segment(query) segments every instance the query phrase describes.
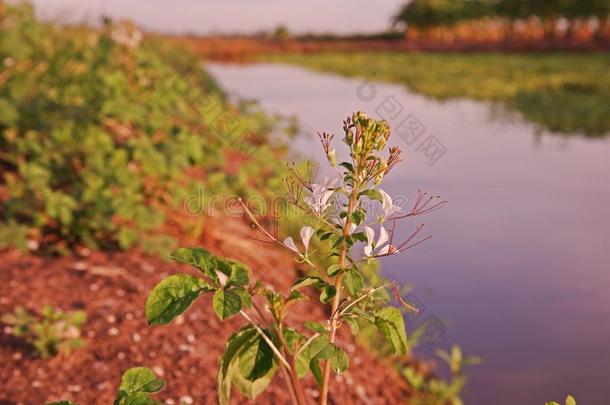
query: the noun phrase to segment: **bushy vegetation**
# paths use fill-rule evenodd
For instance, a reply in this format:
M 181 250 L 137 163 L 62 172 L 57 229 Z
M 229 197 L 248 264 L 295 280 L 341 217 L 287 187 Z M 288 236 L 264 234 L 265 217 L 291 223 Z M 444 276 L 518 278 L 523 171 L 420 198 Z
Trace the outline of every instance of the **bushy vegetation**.
M 0 1 L 0 198 L 2 202 L 0 213 L 0 246 L 17 245 L 23 248 L 26 240 L 37 240 L 42 246 L 64 251 L 76 245 L 107 248 L 126 248 L 134 245 L 167 249 L 173 242 L 159 230 L 197 184 L 205 180 L 208 192 L 227 190 L 243 195 L 250 188 L 274 182 L 273 170 L 266 176 L 258 175 L 270 167 L 271 152 L 263 140 L 274 122 L 263 114 L 231 106 L 191 55 L 158 39 L 142 39 L 142 34 L 130 23 L 111 24 L 99 32 L 83 28 L 59 28 L 38 23 L 29 5 L 9 6 Z M 239 150 L 242 156 L 251 155 L 244 165 L 250 168 L 235 175 L 227 175 L 226 149 Z M 259 146 L 252 156 L 248 151 Z M 187 170 L 197 175 L 186 176 Z
M 507 18 L 512 20 L 529 18 L 534 16 L 544 20 L 552 20 L 560 17 L 573 18 L 584 18 L 595 17 L 602 21 L 606 20 L 610 14 L 610 3 L 605 0 L 544 0 L 540 1 L 516 0 L 412 0 L 405 4 L 395 16 L 395 22 L 404 22 L 411 26 L 424 27 L 455 24 L 460 21 L 478 19 L 485 17 L 498 17 Z
M 84 311 L 65 312 L 50 306 L 44 306 L 39 315 L 30 312 L 22 307 L 15 308 L 14 312 L 5 314 L 1 318 L 2 322 L 10 327 L 10 332 L 13 336 L 24 339 L 32 345 L 38 355 L 43 358 L 51 357 L 59 353 L 67 354 L 72 350 L 83 346 L 84 342 L 81 338 L 81 328 L 86 323 L 87 317 Z
M 350 76 L 360 76 L 372 80 L 390 81 L 404 84 L 413 90 L 442 100 L 464 97 L 480 100 L 501 102 L 510 109 L 520 112 L 525 118 L 553 131 L 568 133 L 583 133 L 589 136 L 605 136 L 610 130 L 610 105 L 607 101 L 610 94 L 610 56 L 606 54 L 574 54 L 566 53 L 544 54 L 422 54 L 381 53 L 369 53 L 324 53 L 312 55 L 281 54 L 265 56 L 268 60 L 292 63 L 319 70 L 334 72 Z

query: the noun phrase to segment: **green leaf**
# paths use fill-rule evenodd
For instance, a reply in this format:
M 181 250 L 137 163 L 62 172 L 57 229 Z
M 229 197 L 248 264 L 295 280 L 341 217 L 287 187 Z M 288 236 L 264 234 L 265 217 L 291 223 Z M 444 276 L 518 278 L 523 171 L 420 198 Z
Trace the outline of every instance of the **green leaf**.
M 375 323 L 375 316 L 355 306 L 350 309 L 352 313 L 372 323 Z
M 290 289 L 292 291 L 308 286 L 309 286 L 313 285 L 318 286 L 325 283 L 324 282 L 320 277 L 319 277 L 310 276 L 298 279 L 295 283 L 293 283 Z
M 347 353 L 333 344 L 333 354 L 331 358 L 330 358 L 332 370 L 336 373 L 341 373 L 345 371 L 349 366 L 349 359 Z
M 226 287 L 235 286 L 243 286 L 248 284 L 249 280 L 249 268 L 245 265 L 236 261 L 228 260 L 229 259 L 216 258 L 216 263 L 218 267 L 218 270 L 225 274 L 228 278 L 226 285 Z
M 341 166 L 345 168 L 350 172 L 353 172 L 353 165 L 351 163 L 347 162 L 343 162 L 338 165 Z
M 325 285 L 322 289 L 320 296 L 320 301 L 323 303 L 327 303 L 331 301 L 335 296 L 337 292 L 335 287 L 331 285 Z
M 229 403 L 230 399 L 230 393 L 233 377 L 236 373 L 236 368 L 232 368 L 230 367 L 237 353 L 248 340 L 257 334 L 257 333 L 253 326 L 248 325 L 238 331 L 230 336 L 227 342 L 225 351 L 221 357 L 220 361 L 221 363 L 218 375 L 218 387 L 219 401 L 221 405 L 225 405 Z
M 356 225 L 360 225 L 364 220 L 366 215 L 364 211 L 361 210 L 357 210 L 352 213 L 351 218 L 352 223 L 353 223 Z
M 342 269 L 340 265 L 336 264 L 333 264 L 328 267 L 327 272 L 329 276 L 333 277 L 340 273 Z
M 241 310 L 242 306 L 242 300 L 240 296 L 236 293 L 230 290 L 225 290 L 219 289 L 214 293 L 213 300 L 213 308 L 219 319 L 223 320 L 237 313 Z
M 235 362 L 230 366 L 236 369 L 232 382 L 239 391 L 248 399 L 253 400 L 265 390 L 271 382 L 276 371 L 277 367 L 274 366 L 269 373 L 260 378 L 256 380 L 252 381 L 246 379 L 239 373 L 238 366 Z
M 566 396 L 565 405 L 576 405 L 576 401 L 574 397 L 571 395 Z
M 274 366 L 274 353 L 265 340 L 258 334 L 248 341 L 240 351 L 239 356 L 239 369 L 242 376 L 247 380 L 254 381 L 265 376 Z
M 250 294 L 245 288 L 241 287 L 239 288 L 235 288 L 231 290 L 233 292 L 240 296 L 242 303 L 243 307 L 248 308 L 252 307 L 252 298 Z
M 193 247 L 188 247 L 184 248 L 180 248 L 171 253 L 169 257 L 174 260 L 183 263 L 189 264 L 196 267 L 213 280 L 218 282 L 218 277 L 216 273 L 216 263 L 213 255 L 205 249 Z
M 407 347 L 407 337 L 403 318 L 400 310 L 394 307 L 385 307 L 375 313 L 375 324 L 391 345 L 395 354 L 405 354 Z
M 135 367 L 127 370 L 123 375 L 119 390 L 129 393 L 139 392 L 154 393 L 159 391 L 164 388 L 165 384 L 163 380 L 157 378 L 155 374 L 151 369 L 144 367 Z
M 177 316 L 183 313 L 190 305 L 193 301 L 199 297 L 202 292 L 212 291 L 213 289 L 205 280 L 192 276 L 183 274 L 167 277 L 157 284 L 147 298 L 146 307 L 146 316 L 149 324 L 153 325 L 166 324 L 170 322 Z
M 344 279 L 344 282 L 349 292 L 353 296 L 357 296 L 361 291 L 364 285 L 364 281 L 363 277 L 358 270 L 353 268 L 346 272 Z
M 358 334 L 359 330 L 359 324 L 356 318 L 349 318 L 345 318 L 345 320 L 348 325 L 353 336 L 355 336 Z
M 311 330 L 318 333 L 323 334 L 327 333 L 327 331 L 325 327 L 321 323 L 313 321 L 306 321 L 304 325 L 307 329 Z
M 320 360 L 316 358 L 312 358 L 309 364 L 309 366 L 310 370 L 318 386 L 321 387 L 323 382 L 323 374 L 320 365 Z
M 233 385 L 238 388 L 241 393 L 249 399 L 253 399 L 257 396 L 269 385 L 276 370 L 275 360 L 272 356 L 273 364 L 271 368 L 266 368 L 267 372 L 254 380 L 249 380 L 241 374 L 241 368 L 246 366 L 246 371 L 250 370 L 249 365 L 252 359 L 256 359 L 260 351 L 252 349 L 253 342 L 258 341 L 262 339 L 255 329 L 249 325 L 236 332 L 229 338 L 225 352 L 221 358 L 221 365 L 218 377 L 218 383 L 219 401 L 221 405 L 227 405 L 230 401 L 231 386 Z M 262 374 L 262 368 L 252 368 Z M 248 354 L 247 359 L 242 358 L 243 354 Z
M 383 199 L 381 195 L 378 190 L 373 189 L 369 189 L 361 192 L 358 194 L 358 198 L 365 196 L 372 200 L 381 201 L 382 203 Z

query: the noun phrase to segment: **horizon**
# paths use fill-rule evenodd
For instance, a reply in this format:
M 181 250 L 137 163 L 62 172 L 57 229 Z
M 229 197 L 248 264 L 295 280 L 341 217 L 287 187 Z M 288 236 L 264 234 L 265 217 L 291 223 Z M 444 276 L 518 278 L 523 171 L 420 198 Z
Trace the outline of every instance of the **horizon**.
M 255 2 L 251 0 L 178 0 L 172 5 L 163 0 L 150 0 L 144 7 L 134 1 L 105 0 L 30 0 L 35 7 L 37 16 L 42 19 L 67 24 L 98 24 L 102 15 L 117 19 L 131 18 L 139 27 L 148 31 L 171 34 L 196 34 L 200 35 L 221 34 L 254 34 L 271 30 L 283 25 L 295 34 L 318 33 L 354 34 L 359 33 L 367 34 L 385 31 L 391 27 L 391 19 L 403 2 L 395 0 L 379 0 L 374 3 L 364 0 L 337 0 L 333 2 L 314 0 L 288 2 L 279 0 L 259 0 Z

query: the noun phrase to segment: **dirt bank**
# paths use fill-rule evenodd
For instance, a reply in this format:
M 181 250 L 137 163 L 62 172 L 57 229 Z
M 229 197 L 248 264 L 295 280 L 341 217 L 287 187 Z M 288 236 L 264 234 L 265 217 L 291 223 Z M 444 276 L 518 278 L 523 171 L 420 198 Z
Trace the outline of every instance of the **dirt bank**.
M 111 403 L 122 373 L 127 368 L 138 365 L 153 367 L 168 383 L 159 398 L 165 401 L 171 399 L 177 404 L 180 397 L 190 396 L 196 404 L 217 404 L 216 379 L 218 360 L 230 331 L 243 323 L 238 317 L 222 323 L 213 314 L 208 296 L 199 301 L 171 326 L 148 328 L 144 315 L 144 306 L 148 292 L 162 277 L 190 269 L 138 251 L 104 253 L 83 251 L 73 257 L 47 258 L 29 256 L 12 250 L 0 252 L 0 313 L 9 312 L 18 304 L 37 311 L 46 303 L 65 310 L 85 309 L 89 319 L 83 331 L 87 346 L 66 357 L 60 356 L 45 360 L 32 357 L 30 347 L 9 335 L 4 324 L 0 336 L 0 404 L 42 404 L 46 401 L 61 399 L 77 400 L 82 405 Z M 206 221 L 205 230 L 198 244 L 220 255 L 235 257 L 251 266 L 258 277 L 280 289 L 286 289 L 298 270 L 289 254 L 251 239 L 252 229 L 240 218 L 219 218 Z M 408 388 L 387 365 L 373 359 L 364 350 L 349 344 L 349 336 L 343 335 L 339 344 L 353 353 L 351 366 L 343 376 L 337 378 L 332 388 L 331 400 L 336 404 L 368 403 L 373 404 L 395 404 L 404 402 L 408 396 Z M 263 404 L 289 404 L 289 395 L 279 372 L 270 389 L 255 402 Z M 292 320 L 299 321 L 313 316 L 322 319 L 324 315 L 323 308 L 314 299 L 300 305 Z M 313 398 L 318 394 L 313 380 L 309 378 L 306 384 L 308 394 Z M 248 403 L 234 390 L 234 403 Z

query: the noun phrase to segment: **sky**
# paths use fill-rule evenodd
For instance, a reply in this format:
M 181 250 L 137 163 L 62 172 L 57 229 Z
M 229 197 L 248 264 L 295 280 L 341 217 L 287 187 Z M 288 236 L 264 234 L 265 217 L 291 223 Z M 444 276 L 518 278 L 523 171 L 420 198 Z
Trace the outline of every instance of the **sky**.
M 146 30 L 174 33 L 250 33 L 272 30 L 282 23 L 295 33 L 313 32 L 362 33 L 380 32 L 388 28 L 392 16 L 400 6 L 402 0 L 152 0 L 29 0 L 35 5 L 38 15 L 44 19 L 58 20 L 69 23 L 89 22 L 99 20 L 99 15 L 107 15 L 116 18 L 130 18 Z

